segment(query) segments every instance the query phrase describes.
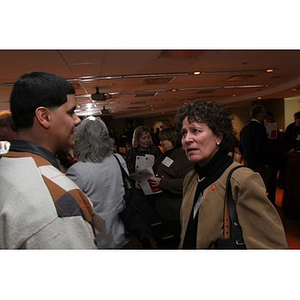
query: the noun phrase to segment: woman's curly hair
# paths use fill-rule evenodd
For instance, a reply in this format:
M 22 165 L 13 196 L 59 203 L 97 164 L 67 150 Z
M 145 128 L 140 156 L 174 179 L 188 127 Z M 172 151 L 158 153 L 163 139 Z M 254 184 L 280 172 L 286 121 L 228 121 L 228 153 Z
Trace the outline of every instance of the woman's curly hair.
M 193 122 L 204 123 L 211 129 L 214 134 L 222 137 L 222 141 L 218 148 L 221 150 L 227 152 L 232 149 L 234 140 L 235 134 L 232 123 L 232 117 L 223 107 L 220 103 L 214 101 L 208 102 L 198 100 L 194 100 L 187 103 L 183 105 L 183 107 L 179 108 L 175 116 L 175 123 L 178 130 L 181 130 L 183 120 L 187 117 L 189 122 Z

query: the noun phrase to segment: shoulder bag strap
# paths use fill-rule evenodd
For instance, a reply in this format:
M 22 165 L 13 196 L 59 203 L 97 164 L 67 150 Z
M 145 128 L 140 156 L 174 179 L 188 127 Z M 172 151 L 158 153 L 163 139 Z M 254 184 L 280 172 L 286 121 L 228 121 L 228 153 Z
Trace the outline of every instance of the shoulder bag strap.
M 125 190 L 127 190 L 131 187 L 128 185 L 128 181 L 129 182 L 131 186 L 135 186 L 131 184 L 133 184 L 133 180 L 127 173 L 122 166 L 117 156 L 115 155 L 113 155 L 116 159 L 118 163 L 121 170 L 124 186 Z
M 226 187 L 225 210 L 224 208 L 224 238 L 229 238 L 231 235 L 239 246 L 244 244 L 242 233 L 242 229 L 238 221 L 238 215 L 237 217 L 236 207 L 232 196 L 232 192 L 231 185 L 230 181 L 232 173 L 237 169 L 243 167 L 247 167 L 243 165 L 238 165 L 240 166 L 235 167 L 232 169 L 230 171 L 227 178 Z

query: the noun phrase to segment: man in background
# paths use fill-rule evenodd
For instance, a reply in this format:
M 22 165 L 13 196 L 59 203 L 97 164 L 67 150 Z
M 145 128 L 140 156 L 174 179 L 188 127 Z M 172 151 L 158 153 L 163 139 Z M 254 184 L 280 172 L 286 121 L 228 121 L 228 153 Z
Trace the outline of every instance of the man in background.
M 11 116 L 11 112 L 7 110 L 0 112 L 0 141 L 10 141 L 17 138 L 17 134 L 15 125 Z
M 285 184 L 285 180 L 287 168 L 288 160 L 288 154 L 291 150 L 295 150 L 296 144 L 296 139 L 299 133 L 300 136 L 300 111 L 296 112 L 293 116 L 294 118 L 294 122 L 290 123 L 286 128 L 283 139 L 282 156 L 281 163 L 278 180 L 278 184 L 280 188 L 284 189 Z
M 265 184 L 268 193 L 269 190 L 269 183 L 271 171 L 268 165 L 268 139 L 264 122 L 266 116 L 266 112 L 264 106 L 260 105 L 255 105 L 251 107 L 250 112 L 251 119 L 250 123 L 243 128 L 240 133 L 240 151 L 243 156 L 244 160 L 244 164 L 260 174 Z

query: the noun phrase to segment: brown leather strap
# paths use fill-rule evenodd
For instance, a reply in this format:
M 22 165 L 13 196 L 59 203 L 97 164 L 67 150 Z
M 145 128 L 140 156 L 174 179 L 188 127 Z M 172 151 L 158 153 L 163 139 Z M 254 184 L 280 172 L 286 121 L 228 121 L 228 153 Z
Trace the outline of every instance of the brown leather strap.
M 230 222 L 231 224 L 229 211 L 228 204 L 228 193 L 230 196 L 231 202 L 233 202 L 231 188 L 230 181 L 232 173 L 237 169 L 241 167 L 245 167 L 244 165 L 240 165 L 231 169 L 227 178 L 226 188 L 226 192 L 224 210 L 224 226 L 223 235 L 225 239 L 228 238 L 230 238 Z M 235 211 L 235 208 L 234 209 Z M 237 219 L 237 216 L 236 217 Z
M 230 238 L 230 219 L 228 207 L 227 194 L 225 198 L 224 216 L 224 228 L 223 232 L 224 236 L 225 239 Z

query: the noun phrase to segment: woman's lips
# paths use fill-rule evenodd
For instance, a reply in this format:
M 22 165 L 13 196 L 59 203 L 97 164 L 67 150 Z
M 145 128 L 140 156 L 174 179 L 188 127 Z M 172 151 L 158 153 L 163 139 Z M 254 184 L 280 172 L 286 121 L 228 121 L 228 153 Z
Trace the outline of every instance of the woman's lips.
M 188 148 L 187 150 L 186 148 L 186 153 L 190 153 L 191 152 L 199 150 L 195 148 Z

